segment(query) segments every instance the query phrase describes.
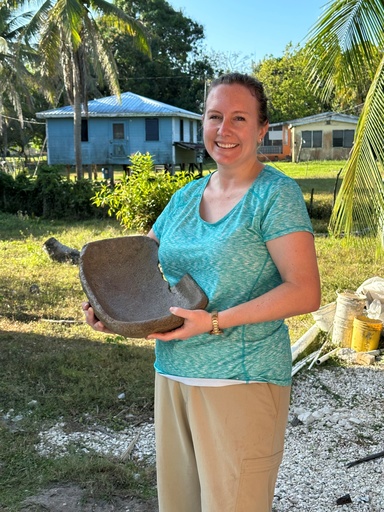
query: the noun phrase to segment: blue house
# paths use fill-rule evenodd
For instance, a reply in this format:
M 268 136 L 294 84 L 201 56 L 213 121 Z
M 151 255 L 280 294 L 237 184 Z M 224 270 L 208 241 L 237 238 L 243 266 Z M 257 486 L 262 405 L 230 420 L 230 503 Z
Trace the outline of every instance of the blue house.
M 205 149 L 201 141 L 201 115 L 141 96 L 129 92 L 121 93 L 121 101 L 115 96 L 92 100 L 88 104 L 88 117 L 83 111 L 81 143 L 83 165 L 108 167 L 112 169 L 116 166 L 129 166 L 131 154 L 138 152 L 151 154 L 156 165 L 175 166 L 180 164 L 181 168 L 199 162 Z M 35 117 L 46 120 L 48 165 L 61 164 L 70 166 L 75 164 L 74 143 L 73 109 L 70 105 L 37 113 Z

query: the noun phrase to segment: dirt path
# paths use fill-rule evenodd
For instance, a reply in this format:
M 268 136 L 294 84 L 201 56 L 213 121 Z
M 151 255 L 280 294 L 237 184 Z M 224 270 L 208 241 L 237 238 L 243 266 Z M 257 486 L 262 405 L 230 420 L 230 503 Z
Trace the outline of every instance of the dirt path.
M 139 501 L 134 498 L 116 498 L 113 503 L 96 501 L 91 499 L 85 502 L 83 492 L 80 487 L 73 485 L 59 485 L 45 490 L 41 494 L 27 498 L 23 503 L 20 512 L 158 512 L 157 500 L 153 499 L 148 501 Z

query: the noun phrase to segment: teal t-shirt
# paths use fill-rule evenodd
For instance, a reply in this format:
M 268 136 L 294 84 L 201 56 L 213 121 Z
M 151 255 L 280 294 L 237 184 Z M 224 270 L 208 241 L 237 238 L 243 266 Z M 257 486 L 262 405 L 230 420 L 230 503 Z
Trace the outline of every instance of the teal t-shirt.
M 255 298 L 278 286 L 283 281 L 266 247 L 268 241 L 293 232 L 302 231 L 313 232 L 301 190 L 295 181 L 270 166 L 265 166 L 243 198 L 231 211 L 217 222 L 209 223 L 201 219 L 199 211 L 201 198 L 210 176 L 191 182 L 175 193 L 153 227 L 159 242 L 159 260 L 165 277 L 172 287 L 188 272 L 208 296 L 209 303 L 206 309 L 222 311 Z M 226 329 L 222 336 L 212 336 L 207 333 L 184 340 L 165 342 L 157 340 L 155 368 L 159 373 L 192 378 L 229 379 L 248 381 L 268 382 L 280 385 L 290 385 L 292 360 L 288 330 L 284 321 L 278 321 L 249 324 Z

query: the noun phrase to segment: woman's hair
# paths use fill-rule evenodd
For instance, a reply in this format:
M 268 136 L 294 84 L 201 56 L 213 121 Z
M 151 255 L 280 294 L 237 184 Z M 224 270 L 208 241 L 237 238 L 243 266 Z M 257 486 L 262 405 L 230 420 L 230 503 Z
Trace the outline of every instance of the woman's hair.
M 267 106 L 268 98 L 266 97 L 262 83 L 255 78 L 249 75 L 236 72 L 232 72 L 220 76 L 212 81 L 208 90 L 207 99 L 212 89 L 222 84 L 227 85 L 238 84 L 246 87 L 257 100 L 259 108 L 259 123 L 263 125 L 268 122 L 268 110 Z

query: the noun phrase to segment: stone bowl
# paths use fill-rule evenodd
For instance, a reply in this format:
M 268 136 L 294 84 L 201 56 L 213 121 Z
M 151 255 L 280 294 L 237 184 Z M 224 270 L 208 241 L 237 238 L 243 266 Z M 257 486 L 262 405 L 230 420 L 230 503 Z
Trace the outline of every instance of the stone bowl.
M 91 242 L 85 245 L 80 252 L 79 270 L 80 280 L 84 291 L 98 319 L 114 333 L 133 338 L 143 338 L 154 332 L 166 332 L 180 327 L 184 320 L 170 313 L 169 309 L 172 305 L 188 309 L 205 309 L 208 303 L 206 295 L 188 273 L 175 286 L 170 287 L 160 271 L 158 259 L 158 245 L 156 241 L 146 236 L 127 236 Z

